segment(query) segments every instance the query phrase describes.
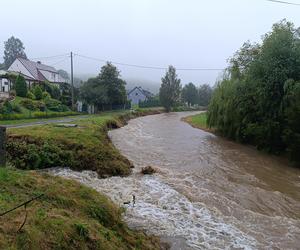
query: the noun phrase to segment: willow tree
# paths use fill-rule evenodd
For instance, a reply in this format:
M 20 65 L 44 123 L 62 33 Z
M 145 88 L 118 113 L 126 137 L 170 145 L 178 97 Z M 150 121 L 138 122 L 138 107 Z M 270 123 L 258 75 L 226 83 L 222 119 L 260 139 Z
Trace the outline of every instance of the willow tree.
M 160 88 L 159 95 L 160 101 L 162 105 L 166 110 L 167 112 L 171 111 L 172 107 L 176 106 L 180 101 L 181 89 L 181 80 L 177 77 L 176 70 L 173 66 L 169 66 L 169 67 L 165 75 L 162 79 L 162 83 Z

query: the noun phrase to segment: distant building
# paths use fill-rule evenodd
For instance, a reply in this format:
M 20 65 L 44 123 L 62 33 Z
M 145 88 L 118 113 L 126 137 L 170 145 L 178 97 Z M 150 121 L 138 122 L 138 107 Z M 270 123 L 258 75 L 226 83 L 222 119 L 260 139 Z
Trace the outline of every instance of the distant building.
M 61 83 L 65 83 L 68 81 L 67 80 L 60 76 L 58 72 L 54 67 L 43 64 L 39 61 L 37 62 L 31 61 L 27 59 L 21 58 L 17 58 L 8 69 L 8 72 L 21 74 L 25 79 L 30 89 L 31 82 L 32 83 L 39 83 L 46 82 L 46 81 L 53 84 L 58 85 Z
M 145 101 L 154 96 L 152 93 L 146 90 L 142 89 L 142 87 L 135 87 L 127 93 L 127 99 L 131 101 L 131 104 L 136 105 L 140 103 L 138 102 L 142 102 Z

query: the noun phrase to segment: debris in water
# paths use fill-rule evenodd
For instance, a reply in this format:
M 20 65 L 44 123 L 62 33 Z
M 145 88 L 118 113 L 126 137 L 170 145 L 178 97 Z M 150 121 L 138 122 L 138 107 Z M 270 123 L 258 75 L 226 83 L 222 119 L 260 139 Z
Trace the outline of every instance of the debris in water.
M 158 171 L 154 168 L 150 166 L 146 166 L 148 167 L 143 167 L 141 171 L 142 174 L 147 175 L 151 175 L 157 172 Z

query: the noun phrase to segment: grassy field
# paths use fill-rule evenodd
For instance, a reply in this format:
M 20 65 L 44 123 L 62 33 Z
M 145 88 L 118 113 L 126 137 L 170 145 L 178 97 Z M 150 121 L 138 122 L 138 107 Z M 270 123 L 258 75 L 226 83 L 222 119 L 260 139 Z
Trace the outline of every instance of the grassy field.
M 116 207 L 109 199 L 95 191 L 76 182 L 32 171 L 24 171 L 0 167 L 0 213 L 8 210 L 40 194 L 45 194 L 39 199 L 34 201 L 27 206 L 27 219 L 25 224 L 21 231 L 17 232 L 25 217 L 25 211 L 23 207 L 16 210 L 1 217 L 0 230 L 0 249 L 22 249 L 26 250 L 45 249 L 101 249 L 105 250 L 114 249 L 160 249 L 158 238 L 147 236 L 143 233 L 130 230 L 122 221 L 120 208 Z
M 204 112 L 199 114 L 187 117 L 186 116 L 183 120 L 188 123 L 192 126 L 196 128 L 198 128 L 204 130 L 208 132 L 211 132 L 215 131 L 213 129 L 208 127 L 207 124 L 207 116 L 206 112 Z

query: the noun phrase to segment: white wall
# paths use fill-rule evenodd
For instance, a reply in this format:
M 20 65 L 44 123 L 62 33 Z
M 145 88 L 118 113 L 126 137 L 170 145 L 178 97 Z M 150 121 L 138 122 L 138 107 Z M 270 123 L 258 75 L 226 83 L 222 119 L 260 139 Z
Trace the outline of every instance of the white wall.
M 35 77 L 31 75 L 31 74 L 17 58 L 9 68 L 8 71 L 12 71 L 21 73 L 32 78 L 33 78 Z
M 0 79 L 0 92 L 9 92 L 9 81 L 6 79 Z
M 39 70 L 43 75 L 49 82 L 59 82 L 59 75 L 56 73 L 48 71 L 40 70 Z

